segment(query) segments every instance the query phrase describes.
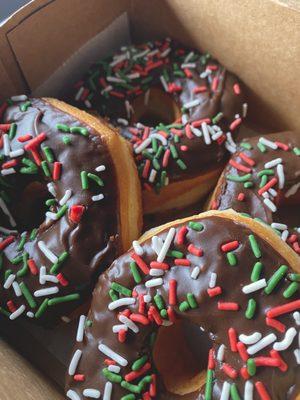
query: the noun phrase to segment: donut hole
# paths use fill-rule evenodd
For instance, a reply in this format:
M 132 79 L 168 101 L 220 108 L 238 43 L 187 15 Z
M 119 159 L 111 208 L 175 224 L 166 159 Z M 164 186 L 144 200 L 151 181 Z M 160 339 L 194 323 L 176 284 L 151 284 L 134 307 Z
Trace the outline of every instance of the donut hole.
M 212 347 L 212 341 L 207 333 L 199 328 L 199 326 L 188 321 L 181 321 L 168 327 L 160 327 L 157 338 L 154 346 L 153 355 L 154 362 L 159 373 L 168 392 L 181 396 L 198 391 L 203 385 L 205 380 L 208 356 L 209 349 Z
M 133 121 L 135 123 L 139 122 L 147 126 L 155 127 L 161 123 L 165 125 L 171 124 L 179 118 L 181 114 L 178 106 L 172 97 L 168 94 L 157 88 L 149 88 L 149 94 L 144 94 L 137 97 L 133 100 L 132 105 L 134 110 Z

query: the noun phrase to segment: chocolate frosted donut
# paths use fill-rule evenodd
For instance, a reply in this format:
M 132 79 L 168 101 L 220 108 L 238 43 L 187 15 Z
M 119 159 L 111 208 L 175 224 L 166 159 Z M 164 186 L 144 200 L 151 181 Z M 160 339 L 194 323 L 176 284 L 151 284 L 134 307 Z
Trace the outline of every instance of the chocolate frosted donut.
M 185 47 L 168 39 L 161 41 L 148 42 L 138 46 L 123 47 L 120 52 L 96 64 L 88 72 L 76 85 L 68 100 L 82 108 L 94 110 L 102 116 L 107 116 L 113 125 L 117 126 L 120 132 L 132 145 L 143 188 L 144 206 L 144 213 L 153 213 L 187 206 L 203 197 L 213 186 L 223 166 L 226 149 L 233 150 L 234 146 L 231 135 L 236 132 L 247 112 L 247 107 L 239 80 L 209 55 Z
M 246 139 L 240 144 L 222 174 L 211 198 L 210 208 L 221 210 L 231 208 L 239 212 L 247 213 L 271 225 L 276 231 L 299 255 L 300 252 L 300 136 L 293 132 L 282 132 L 274 134 Z
M 266 225 L 231 211 L 212 211 L 173 222 L 151 230 L 142 237 L 129 252 L 117 259 L 101 277 L 95 290 L 91 309 L 87 319 L 81 316 L 77 334 L 77 344 L 70 363 L 67 381 L 67 398 L 74 400 L 93 398 L 132 400 L 137 399 L 230 399 L 299 399 L 299 375 L 300 353 L 298 337 L 300 320 L 299 275 L 300 269 L 298 256 Z M 156 335 L 165 328 L 165 335 L 180 321 L 188 321 L 211 340 L 206 373 L 200 373 L 183 384 L 181 380 L 184 373 L 176 378 L 175 386 L 165 384 L 167 376 L 162 376 L 153 359 Z M 193 341 L 191 335 L 187 344 L 194 354 L 205 345 L 196 335 Z M 174 363 L 167 372 L 170 377 L 178 368 Z M 176 352 L 181 343 L 175 343 L 172 353 Z M 171 332 L 166 342 L 172 340 Z
M 0 279 L 0 311 L 12 320 L 22 315 L 48 324 L 71 312 L 89 296 L 95 278 L 115 256 L 127 249 L 138 233 L 141 210 L 139 196 L 139 182 L 126 141 L 103 123 L 86 113 L 53 99 L 29 99 L 25 96 L 14 96 L 1 106 L 1 174 L 0 181 L 1 191 L 0 206 L 1 256 Z

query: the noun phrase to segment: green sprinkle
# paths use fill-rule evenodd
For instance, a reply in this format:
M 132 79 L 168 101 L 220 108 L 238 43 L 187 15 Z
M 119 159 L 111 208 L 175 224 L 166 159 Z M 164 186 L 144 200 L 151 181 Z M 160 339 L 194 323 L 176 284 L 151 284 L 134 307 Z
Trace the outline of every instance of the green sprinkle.
M 132 370 L 135 371 L 136 371 L 143 367 L 143 365 L 147 362 L 148 358 L 148 357 L 149 356 L 145 355 L 135 361 L 132 365 Z
M 267 152 L 266 151 L 266 148 L 262 143 L 258 142 L 257 145 L 258 149 L 263 153 Z
M 80 297 L 81 296 L 77 293 L 73 293 L 75 294 L 70 294 L 65 296 L 57 297 L 53 298 L 48 301 L 48 305 L 50 306 L 54 306 L 58 304 L 67 302 L 74 301 L 78 300 Z
M 36 313 L 35 314 L 35 318 L 37 318 L 37 319 L 41 317 L 45 312 L 48 306 L 48 303 L 49 299 L 47 298 L 46 297 L 39 307 Z
M 121 375 L 114 373 L 110 371 L 106 368 L 105 367 L 102 371 L 102 372 L 105 377 L 105 378 L 114 383 L 120 383 L 122 382 L 122 378 Z
M 288 270 L 288 266 L 284 265 L 281 265 L 270 278 L 267 283 L 267 285 L 264 290 L 264 291 L 266 294 L 270 294 L 285 276 Z
M 9 269 L 5 271 L 4 276 L 5 282 L 7 279 L 7 278 L 14 272 L 10 269 Z
M 284 298 L 289 298 L 293 296 L 298 290 L 299 288 L 299 284 L 296 282 L 292 282 L 288 287 L 283 293 Z
M 142 279 L 137 267 L 136 263 L 135 262 L 131 262 L 130 265 L 130 269 L 134 279 L 135 283 L 139 284 L 140 282 L 141 284 Z
M 35 228 L 31 231 L 31 233 L 29 239 L 31 241 L 32 241 L 36 238 L 38 230 Z
M 300 282 L 300 273 L 296 274 L 298 273 L 290 273 L 288 276 L 288 277 L 291 281 Z
M 181 170 L 186 170 L 187 168 L 186 164 L 180 159 L 179 158 L 176 162 L 178 166 L 179 166 Z
M 100 186 L 104 186 L 104 184 L 101 178 L 96 175 L 92 173 L 88 173 L 87 176 L 88 178 L 93 180 L 94 181 Z
M 236 175 L 228 174 L 226 177 L 227 180 L 235 182 L 244 182 L 248 181 L 251 177 L 251 174 L 246 174 L 242 176 Z
M 90 327 L 94 324 L 93 323 L 91 320 L 86 320 L 86 324 L 85 322 L 86 327 Z
M 153 166 L 156 170 L 160 170 L 161 167 L 157 159 L 155 158 L 153 158 L 152 162 Z
M 56 204 L 56 200 L 54 199 L 47 199 L 45 203 L 47 207 L 50 207 Z
M 18 251 L 22 251 L 26 242 L 26 233 L 22 235 L 21 238 L 20 242 L 18 244 L 17 249 Z
M 162 145 L 160 145 L 155 155 L 155 158 L 158 159 L 159 159 L 163 152 L 164 148 Z
M 45 175 L 45 176 L 50 177 L 51 175 L 50 170 L 48 164 L 46 160 L 44 160 L 41 162 L 41 166 Z
M 167 310 L 166 309 L 162 309 L 160 312 L 161 317 L 165 319 L 166 318 L 168 317 Z
M 56 214 L 56 218 L 59 219 L 65 214 L 68 209 L 68 207 L 66 204 L 64 205 L 60 208 Z
M 75 126 L 76 127 L 70 127 L 70 132 L 73 133 L 78 133 L 83 136 L 88 136 L 88 129 L 83 127 L 79 127 Z
M 136 398 L 134 394 L 129 394 L 127 395 L 123 396 L 122 395 L 121 400 L 135 400 L 135 398 Z
M 237 387 L 238 386 L 234 383 L 232 383 L 230 387 L 230 391 L 231 397 L 232 400 L 241 400 Z
M 26 274 L 28 270 L 27 262 L 28 258 L 28 253 L 24 252 L 26 253 L 23 253 L 22 257 L 23 263 L 23 267 L 17 272 L 16 276 L 19 277 L 24 277 Z
M 28 288 L 24 282 L 21 282 L 19 285 L 20 288 L 27 302 L 31 308 L 35 308 L 37 304 L 36 303 L 36 302 L 32 296 Z
M 162 187 L 165 186 L 166 183 L 167 173 L 166 171 L 162 171 L 161 174 L 161 185 Z
M 62 138 L 63 143 L 66 145 L 70 145 L 72 142 L 71 138 L 68 136 L 64 135 Z
M 111 297 L 112 301 L 115 301 L 119 299 L 119 298 L 116 292 L 112 289 L 110 289 L 109 292 L 109 296 Z
M 256 373 L 256 366 L 255 362 L 253 358 L 249 358 L 247 361 L 247 370 L 250 376 L 254 376 Z
M 122 285 L 115 282 L 114 281 L 111 285 L 111 288 L 117 292 L 121 294 L 122 294 L 127 297 L 131 297 L 132 295 L 132 290 L 129 289 Z
M 165 304 L 163 299 L 161 295 L 160 294 L 156 294 L 154 297 L 154 301 L 158 309 L 161 310 L 164 308 L 165 308 Z
M 261 256 L 261 251 L 254 235 L 252 233 L 250 236 L 249 234 L 249 239 L 251 248 L 253 253 L 256 258 L 260 258 Z
M 254 316 L 256 309 L 256 301 L 252 298 L 248 300 L 248 303 L 247 308 L 245 313 L 245 317 L 248 319 L 252 319 Z
M 181 302 L 179 306 L 179 310 L 182 312 L 184 312 L 190 309 L 190 305 L 189 305 L 188 301 L 185 301 Z
M 176 147 L 172 144 L 171 143 L 170 148 L 171 154 L 174 159 L 178 158 L 178 153 Z
M 250 150 L 252 149 L 252 147 L 249 143 L 243 142 L 240 144 L 241 147 L 245 149 Z
M 246 182 L 245 182 L 243 186 L 245 186 L 243 187 L 247 189 L 253 187 L 254 186 L 253 182 L 248 181 Z
M 225 115 L 221 112 L 219 112 L 216 116 L 212 118 L 213 125 L 214 124 L 218 123 L 223 117 Z
M 23 259 L 23 255 L 19 255 L 21 256 L 18 256 L 10 260 L 11 263 L 15 265 L 20 263 Z
M 17 124 L 15 123 L 11 123 L 10 128 L 8 134 L 9 140 L 15 139 L 14 138 L 16 134 L 17 128 Z
M 266 185 L 266 184 L 268 180 L 268 176 L 266 175 L 262 175 L 261 180 L 259 186 L 261 188 Z
M 141 392 L 147 384 L 152 382 L 152 378 L 151 375 L 148 375 L 146 376 L 140 380 L 140 382 L 138 384 L 139 388 L 140 386 Z
M 22 163 L 28 167 L 24 167 L 20 168 L 20 172 L 24 174 L 34 174 L 38 172 L 38 168 L 35 163 L 28 158 L 24 157 L 22 160 Z
M 26 102 L 21 105 L 20 104 L 20 109 L 22 112 L 26 112 L 31 105 L 31 102 L 30 101 L 26 101 Z
M 66 251 L 65 251 L 59 255 L 58 260 L 57 262 L 53 264 L 50 270 L 51 275 L 52 274 L 56 274 L 62 265 L 65 260 L 66 260 L 69 255 L 70 254 Z
M 188 224 L 188 226 L 192 229 L 196 231 L 200 231 L 199 232 L 203 230 L 204 228 L 203 224 L 202 224 L 198 222 L 196 222 L 190 221 Z
M 57 124 L 56 127 L 56 129 L 62 132 L 69 133 L 70 131 L 70 127 L 68 125 L 62 124 Z
M 51 148 L 47 146 L 43 147 L 42 148 L 42 149 L 48 162 L 51 163 L 54 161 L 54 156 Z
M 125 389 L 131 392 L 138 394 L 142 393 L 140 392 L 142 391 L 140 386 L 138 385 L 131 384 L 128 382 L 124 380 L 121 382 L 121 386 Z
M 260 262 L 256 262 L 253 267 L 251 275 L 251 281 L 254 282 L 258 281 L 260 278 L 263 267 L 263 264 Z
M 189 306 L 193 309 L 194 309 L 198 308 L 198 304 L 195 297 L 192 293 L 187 293 L 187 299 Z
M 81 185 L 83 190 L 87 190 L 89 187 L 88 183 L 88 179 L 87 177 L 88 175 L 86 171 L 81 171 Z
M 300 156 L 300 148 L 296 147 L 295 148 L 294 146 L 293 151 L 296 155 L 296 156 Z
M 213 370 L 209 370 L 211 369 L 207 370 L 206 382 L 205 389 L 205 400 L 211 400 L 212 398 L 213 379 L 213 374 L 214 376 Z
M 260 171 L 259 171 L 257 175 L 260 178 L 265 175 L 270 176 L 274 175 L 274 170 L 272 169 L 265 169 Z
M 156 138 L 152 138 L 151 141 L 151 143 L 153 151 L 154 152 L 156 153 L 158 149 L 157 139 Z
M 232 266 L 236 266 L 237 264 L 237 259 L 234 253 L 230 252 L 228 252 L 227 255 L 227 260 L 231 267 Z
M 179 258 L 183 258 L 184 256 L 185 255 L 181 252 L 176 250 L 170 250 L 172 251 L 168 251 L 167 254 L 168 257 Z

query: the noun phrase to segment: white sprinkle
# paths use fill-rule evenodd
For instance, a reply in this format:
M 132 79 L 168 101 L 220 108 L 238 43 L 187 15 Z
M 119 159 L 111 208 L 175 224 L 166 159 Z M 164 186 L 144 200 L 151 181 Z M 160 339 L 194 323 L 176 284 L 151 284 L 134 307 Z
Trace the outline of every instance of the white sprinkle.
M 48 191 L 55 197 L 56 197 L 56 190 L 54 185 L 55 184 L 51 182 L 47 184 Z
M 120 307 L 124 306 L 131 305 L 135 304 L 136 301 L 135 298 L 125 297 L 127 298 L 121 298 L 112 302 L 108 304 L 108 309 L 112 311 L 113 310 Z
M 48 212 L 45 213 L 46 217 L 50 220 L 53 220 L 54 221 L 58 219 L 58 215 L 57 217 L 56 213 L 48 211 Z
M 244 294 L 248 294 L 259 290 L 267 286 L 266 278 L 265 280 L 264 278 L 257 281 L 243 287 L 242 290 Z
M 66 316 L 62 316 L 61 319 L 64 323 L 70 323 L 71 321 L 71 319 L 70 318 Z
M 145 294 L 147 295 L 144 295 L 144 299 L 145 303 L 150 303 L 152 299 L 150 295 L 149 294 Z
M 8 134 L 3 134 L 3 148 L 4 154 L 5 156 L 9 156 L 10 150 L 10 143 L 9 139 Z
M 253 334 L 249 335 L 247 335 L 243 334 L 239 335 L 239 340 L 243 343 L 247 345 L 251 345 L 256 343 L 262 338 L 262 334 L 259 332 L 254 332 Z
M 150 270 L 150 276 L 152 276 L 156 277 L 163 276 L 165 272 L 163 271 L 165 270 L 152 268 Z
M 157 262 L 163 262 L 170 247 L 175 235 L 176 231 L 176 230 L 173 226 L 168 232 L 165 240 L 161 249 L 160 253 L 159 253 L 157 258 Z
M 13 283 L 15 279 L 16 275 L 12 274 L 10 274 L 7 278 L 3 286 L 4 289 L 8 290 L 11 286 Z
M 147 138 L 138 146 L 134 149 L 134 152 L 137 154 L 141 153 L 144 150 L 151 144 L 151 138 L 147 137 L 149 138 Z
M 271 226 L 272 228 L 283 231 L 287 229 L 288 228 L 286 224 L 278 223 L 272 223 Z
M 208 145 L 212 144 L 211 143 L 211 139 L 208 128 L 206 122 L 203 122 L 201 125 L 202 130 L 205 144 Z
M 294 353 L 296 360 L 297 364 L 300 365 L 300 349 L 296 349 L 295 348 Z
M 104 199 L 104 195 L 102 193 L 97 195 L 92 196 L 92 201 L 96 202 L 97 201 L 102 201 L 100 200 Z
M 262 201 L 264 201 L 264 203 L 272 212 L 276 212 L 277 211 L 277 207 L 276 206 L 270 199 L 266 198 Z
M 129 121 L 124 118 L 118 118 L 117 120 L 118 124 L 120 124 L 124 126 L 128 126 L 129 123 L 127 122 Z
M 290 189 L 285 193 L 285 197 L 287 198 L 295 194 L 296 194 L 296 193 L 300 187 L 300 182 L 298 183 L 297 183 L 290 187 Z
M 168 92 L 168 85 L 163 75 L 161 75 L 160 78 L 161 83 L 165 91 Z
M 82 342 L 83 340 L 85 324 L 86 320 L 86 316 L 85 315 L 81 315 L 79 319 L 78 328 L 77 326 L 76 341 L 78 342 Z
M 5 203 L 1 197 L 0 199 L 0 207 L 5 215 L 7 216 L 12 227 L 15 227 L 16 225 L 16 223 L 13 217 L 7 207 Z
M 293 317 L 295 321 L 298 326 L 300 325 L 300 312 L 297 311 L 293 313 Z
M 264 167 L 268 169 L 271 168 L 275 167 L 276 166 L 281 163 L 282 163 L 282 158 L 277 158 L 275 159 L 274 159 L 264 164 Z
M 67 203 L 67 201 L 71 198 L 72 194 L 72 190 L 71 189 L 67 189 L 65 192 L 64 196 L 63 196 L 59 202 L 59 205 L 63 206 L 63 205 Z
M 222 389 L 220 400 L 228 400 L 230 397 L 230 390 L 231 384 L 229 382 L 225 381 L 223 384 Z
M 9 155 L 12 158 L 18 157 L 24 154 L 24 150 L 22 149 L 16 149 L 18 150 L 11 151 Z
M 200 103 L 201 102 L 200 99 L 195 99 L 191 101 L 184 104 L 183 103 L 183 108 L 188 109 L 198 106 Z
M 270 194 L 268 192 L 264 192 L 262 195 L 263 197 L 269 199 L 270 198 Z
M 252 382 L 248 380 L 247 380 L 245 384 L 244 393 L 244 400 L 253 400 L 253 396 L 254 386 Z
M 125 106 L 128 120 L 129 118 L 130 120 L 131 112 L 133 115 L 134 111 L 129 101 L 127 100 L 125 100 Z
M 148 53 L 148 57 L 152 57 L 158 53 L 160 51 L 157 49 L 156 49 L 152 50 L 152 51 Z
M 219 139 L 223 134 L 223 132 L 221 131 L 219 132 L 218 132 L 212 135 L 212 139 L 215 141 Z
M 160 134 L 156 133 L 151 133 L 149 137 L 151 138 L 155 138 L 159 140 L 164 146 L 166 146 L 168 142 L 167 141 L 165 137 Z
M 74 391 L 70 389 L 70 390 L 67 391 L 66 396 L 71 400 L 80 400 L 80 398 L 78 394 Z
M 128 329 L 128 327 L 127 326 L 123 324 L 118 324 L 120 325 L 114 325 L 112 328 L 113 333 L 117 333 L 122 330 L 123 330 L 127 331 Z
M 138 79 L 140 77 L 140 73 L 136 72 L 135 72 L 128 74 L 127 77 L 128 78 L 131 80 L 134 79 Z
M 212 272 L 210 276 L 209 287 L 210 288 L 214 288 L 216 286 L 217 274 L 213 272 Z
M 184 63 L 182 64 L 181 65 L 181 69 L 189 68 L 190 69 L 195 69 L 197 65 L 195 64 L 197 63 Z
M 200 267 L 196 266 L 197 267 L 194 267 L 190 275 L 192 279 L 196 280 L 198 278 L 200 271 Z
M 283 231 L 281 235 L 281 238 L 285 243 L 289 235 L 289 231 L 288 230 L 284 230 L 286 231 Z
M 79 98 L 80 100 L 82 94 L 84 90 L 84 89 L 83 85 L 82 87 L 80 87 L 75 96 L 75 101 L 79 101 Z
M 283 189 L 285 184 L 285 178 L 283 166 L 282 164 L 278 164 L 277 167 L 278 183 L 278 185 L 279 189 Z
M 59 288 L 55 286 L 56 287 L 51 287 L 43 289 L 38 290 L 33 293 L 34 295 L 34 297 L 43 297 L 58 293 L 59 292 Z
M 142 247 L 137 240 L 135 240 L 132 242 L 132 246 L 134 250 L 137 255 L 142 256 L 144 253 L 144 251 Z
M 46 272 L 46 268 L 45 266 L 41 266 L 40 268 L 39 275 L 39 282 L 42 286 L 43 285 L 47 282 L 58 283 L 58 278 L 57 280 L 56 276 L 51 275 L 47 275 Z
M 163 283 L 163 279 L 161 278 L 156 278 L 146 281 L 145 286 L 148 288 L 159 286 L 161 286 Z
M 87 98 L 84 102 L 85 106 L 90 109 L 92 108 L 92 104 L 91 103 Z
M 181 118 L 183 126 L 184 124 L 185 126 L 188 122 L 188 115 L 184 113 L 183 113 Z
M 194 135 L 198 137 L 201 137 L 202 136 L 202 132 L 201 130 L 196 128 L 191 125 L 190 126 L 191 130 Z
M 163 245 L 163 242 L 161 238 L 157 236 L 153 236 L 152 239 L 152 248 L 155 252 L 158 255 L 160 252 Z
M 106 79 L 108 82 L 117 83 L 125 83 L 127 82 L 123 79 L 111 76 L 107 76 Z
M 276 150 L 278 148 L 277 144 L 263 137 L 260 137 L 259 140 L 260 143 L 274 150 Z
M 14 320 L 20 316 L 25 310 L 26 309 L 25 305 L 21 305 L 18 309 L 9 316 L 10 320 Z
M 18 231 L 5 228 L 0 226 L 0 232 L 6 234 L 17 234 L 18 232 Z
M 30 311 L 29 310 L 26 314 L 27 317 L 30 318 L 34 318 L 34 313 Z
M 116 57 L 115 58 L 109 65 L 112 67 L 116 66 L 116 65 L 125 60 L 126 60 L 127 56 L 127 53 L 123 54 L 122 54 Z
M 56 263 L 58 261 L 58 257 L 50 250 L 48 248 L 44 242 L 42 241 L 38 241 L 38 246 L 43 253 L 52 263 Z
M 105 171 L 103 170 L 107 170 L 106 169 L 105 165 L 100 165 L 96 167 L 95 170 L 95 171 L 100 172 Z
M 13 288 L 16 296 L 19 297 L 23 294 L 22 293 L 19 285 L 18 282 L 14 281 L 12 285 Z
M 247 103 L 243 103 L 242 110 L 242 115 L 244 119 L 247 115 L 248 109 L 248 105 Z
M 286 331 L 285 336 L 283 340 L 278 342 L 275 342 L 273 346 L 273 349 L 277 351 L 283 351 L 287 349 L 292 343 L 294 339 L 297 334 L 297 331 L 293 326 Z
M 127 366 L 128 362 L 127 360 L 115 352 L 107 346 L 105 344 L 101 343 L 98 347 L 99 351 L 106 355 L 108 357 L 115 361 L 120 365 L 123 366 Z
M 10 99 L 14 102 L 26 101 L 28 99 L 27 95 L 23 94 L 21 95 L 17 95 L 13 96 L 12 95 Z
M 167 49 L 163 51 L 160 55 L 160 58 L 164 58 L 170 53 L 171 49 L 172 48 L 167 48 Z
M 155 178 L 156 178 L 157 172 L 155 169 L 152 169 L 149 176 L 149 182 L 154 182 Z
M 212 72 L 212 71 L 208 69 L 204 71 L 199 75 L 201 79 L 204 79 L 208 77 Z
M 82 355 L 82 351 L 78 349 L 74 352 L 74 353 L 70 363 L 69 366 L 68 370 L 68 374 L 71 376 L 73 376 L 76 372 L 80 359 Z
M 107 85 L 103 90 L 102 88 L 101 94 L 103 94 L 107 92 L 109 92 L 114 88 L 110 85 Z
M 186 57 L 185 56 L 184 63 L 188 63 L 193 57 L 194 56 L 194 52 L 192 51 L 190 51 Z
M 149 102 L 150 93 L 150 89 L 149 89 L 145 92 L 144 99 L 144 105 L 147 106 Z
M 121 369 L 121 367 L 116 365 L 109 365 L 108 368 L 108 370 L 115 373 L 119 373 Z
M 135 333 L 138 333 L 139 331 L 139 329 L 137 325 L 127 317 L 124 315 L 120 315 L 119 317 L 119 321 L 124 324 Z
M 278 193 L 277 192 L 274 188 L 269 188 L 268 191 L 273 198 L 277 196 Z
M 236 151 L 236 146 L 234 146 L 230 145 L 226 140 L 225 144 L 225 148 L 231 153 L 234 154 Z
M 104 400 L 109 400 L 111 399 L 112 389 L 112 383 L 110 382 L 106 382 L 104 390 L 103 399 Z
M 224 344 L 221 344 L 218 350 L 217 355 L 217 360 L 221 362 L 223 362 L 225 353 L 225 350 L 226 348 Z
M 83 390 L 83 396 L 90 398 L 99 399 L 101 394 L 99 390 L 88 388 Z
M 249 355 L 253 355 L 261 350 L 266 347 L 273 343 L 277 338 L 275 334 L 273 333 L 270 334 L 264 337 L 259 341 L 253 345 L 249 347 L 248 347 L 247 351 Z

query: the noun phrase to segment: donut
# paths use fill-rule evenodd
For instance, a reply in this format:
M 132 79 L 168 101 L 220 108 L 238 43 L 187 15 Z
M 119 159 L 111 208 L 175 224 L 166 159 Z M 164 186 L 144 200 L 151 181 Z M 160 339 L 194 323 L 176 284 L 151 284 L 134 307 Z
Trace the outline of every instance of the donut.
M 132 241 L 139 233 L 141 217 L 140 183 L 128 143 L 101 121 L 86 113 L 55 99 L 31 99 L 22 95 L 12 97 L 1 106 L 1 169 L 0 184 L 1 188 L 0 209 L 1 256 L 0 279 L 0 312 L 13 320 L 22 315 L 40 323 L 51 324 L 70 314 L 87 300 L 96 278 L 106 265 L 130 246 Z
M 80 317 L 77 333 L 77 340 L 68 370 L 66 388 L 67 399 L 76 400 L 93 398 L 130 400 L 158 398 L 163 399 L 175 398 L 192 399 L 300 399 L 299 371 L 300 357 L 299 340 L 300 309 L 299 286 L 299 259 L 295 252 L 268 226 L 231 210 L 221 211 L 211 211 L 169 223 L 146 232 L 129 251 L 117 259 L 105 273 L 101 275 L 94 293 L 90 312 L 87 317 Z M 205 358 L 205 367 L 187 381 L 182 380 L 185 371 L 173 363 L 162 373 L 158 365 L 174 356 L 181 344 L 175 342 L 171 352 L 161 361 L 159 352 L 155 359 L 156 342 L 163 329 L 167 337 L 165 344 L 172 341 L 172 329 L 181 321 L 188 321 L 211 342 Z M 196 336 L 187 343 L 193 355 L 203 347 L 203 341 Z M 176 373 L 175 381 L 167 380 Z
M 198 51 L 183 46 L 169 39 L 161 41 L 148 42 L 142 45 L 123 47 L 118 53 L 101 61 L 89 69 L 87 73 L 65 97 L 77 106 L 108 117 L 110 121 L 132 145 L 143 189 L 144 214 L 152 214 L 185 207 L 196 202 L 211 190 L 224 166 L 224 160 L 228 149 L 234 148 L 232 137 L 237 131 L 247 112 L 242 86 L 237 77 L 228 71 L 208 54 L 202 54 Z
M 239 212 L 246 213 L 267 223 L 300 255 L 300 215 L 299 211 L 300 203 L 300 136 L 293 132 L 281 132 L 268 135 L 255 137 L 243 140 L 238 146 L 236 153 L 232 155 L 231 159 L 220 177 L 210 201 L 209 208 L 221 210 L 231 208 Z

